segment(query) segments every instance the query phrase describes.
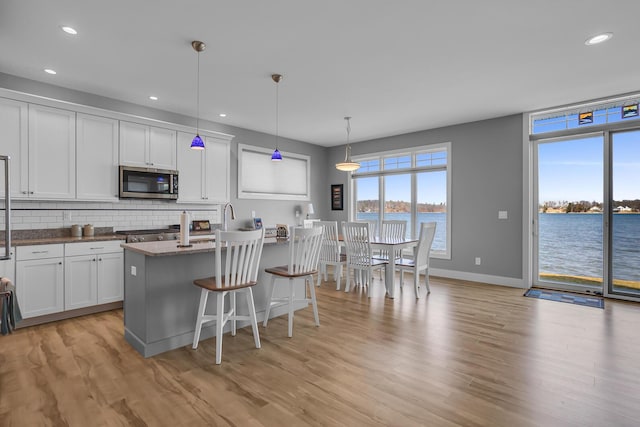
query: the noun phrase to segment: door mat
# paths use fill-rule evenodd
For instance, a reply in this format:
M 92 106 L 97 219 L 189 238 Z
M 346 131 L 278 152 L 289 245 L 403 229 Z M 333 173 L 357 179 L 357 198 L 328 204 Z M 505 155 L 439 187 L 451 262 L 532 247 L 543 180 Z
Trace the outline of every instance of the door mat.
M 592 297 L 547 290 L 539 289 L 530 289 L 525 292 L 524 296 L 534 298 L 580 305 L 604 309 L 604 299 L 596 297 Z

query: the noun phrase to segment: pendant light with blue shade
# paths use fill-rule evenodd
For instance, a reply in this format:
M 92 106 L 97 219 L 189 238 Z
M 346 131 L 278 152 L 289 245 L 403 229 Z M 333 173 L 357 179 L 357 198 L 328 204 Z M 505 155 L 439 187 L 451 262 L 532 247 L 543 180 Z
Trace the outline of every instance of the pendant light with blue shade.
M 197 100 L 196 135 L 192 140 L 190 148 L 196 150 L 204 150 L 205 146 L 204 142 L 199 134 L 199 99 L 200 71 L 200 53 L 205 50 L 206 46 L 204 42 L 198 41 L 192 41 L 191 45 L 197 53 Z
M 283 76 L 280 74 L 272 74 L 271 76 L 272 80 L 276 83 L 276 142 L 275 149 L 271 157 L 271 161 L 282 161 L 282 156 L 278 148 L 278 121 L 279 117 L 278 110 L 278 83 L 282 80 Z

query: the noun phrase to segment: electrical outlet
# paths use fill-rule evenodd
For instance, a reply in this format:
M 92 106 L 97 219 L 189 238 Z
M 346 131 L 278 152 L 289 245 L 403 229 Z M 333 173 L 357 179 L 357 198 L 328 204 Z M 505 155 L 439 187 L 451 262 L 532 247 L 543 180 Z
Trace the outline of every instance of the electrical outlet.
M 508 219 L 508 211 L 498 211 L 498 219 Z
M 252 210 L 251 213 L 251 218 L 255 218 L 256 216 L 255 210 Z
M 137 270 L 136 266 L 131 266 L 131 275 L 133 276 L 137 276 Z
M 69 211 L 63 211 L 63 220 L 64 222 L 68 222 L 71 221 L 72 217 L 71 212 Z
M 481 259 L 480 257 L 476 257 L 475 260 L 475 265 L 481 265 Z

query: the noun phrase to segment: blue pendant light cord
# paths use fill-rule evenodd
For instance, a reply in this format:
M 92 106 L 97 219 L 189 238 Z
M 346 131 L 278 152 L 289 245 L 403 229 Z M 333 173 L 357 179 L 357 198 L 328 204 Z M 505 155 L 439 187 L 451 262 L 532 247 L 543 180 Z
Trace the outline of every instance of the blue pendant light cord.
M 278 74 L 272 74 L 272 78 L 276 84 L 276 142 L 276 146 L 271 158 L 272 161 L 282 161 L 282 156 L 279 150 L 278 151 L 279 133 L 279 81 L 281 80 L 282 76 Z
M 200 67 L 200 52 L 205 49 L 205 45 L 203 42 L 199 42 L 193 41 L 192 46 L 197 53 L 197 105 L 196 128 L 196 135 L 192 141 L 190 148 L 196 150 L 202 150 L 205 148 L 203 139 L 199 135 L 199 99 Z

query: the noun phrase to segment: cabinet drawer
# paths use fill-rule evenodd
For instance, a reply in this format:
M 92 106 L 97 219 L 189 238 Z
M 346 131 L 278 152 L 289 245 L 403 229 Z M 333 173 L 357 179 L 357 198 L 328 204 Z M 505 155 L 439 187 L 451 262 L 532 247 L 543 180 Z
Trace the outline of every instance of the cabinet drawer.
M 95 241 L 91 242 L 69 243 L 65 243 L 65 256 L 70 256 L 94 254 L 107 253 L 121 252 L 124 250 L 120 246 L 125 240 L 118 240 L 116 241 Z
M 16 247 L 16 261 L 42 259 L 60 257 L 64 256 L 64 244 L 48 244 L 46 245 L 42 245 L 20 246 Z

